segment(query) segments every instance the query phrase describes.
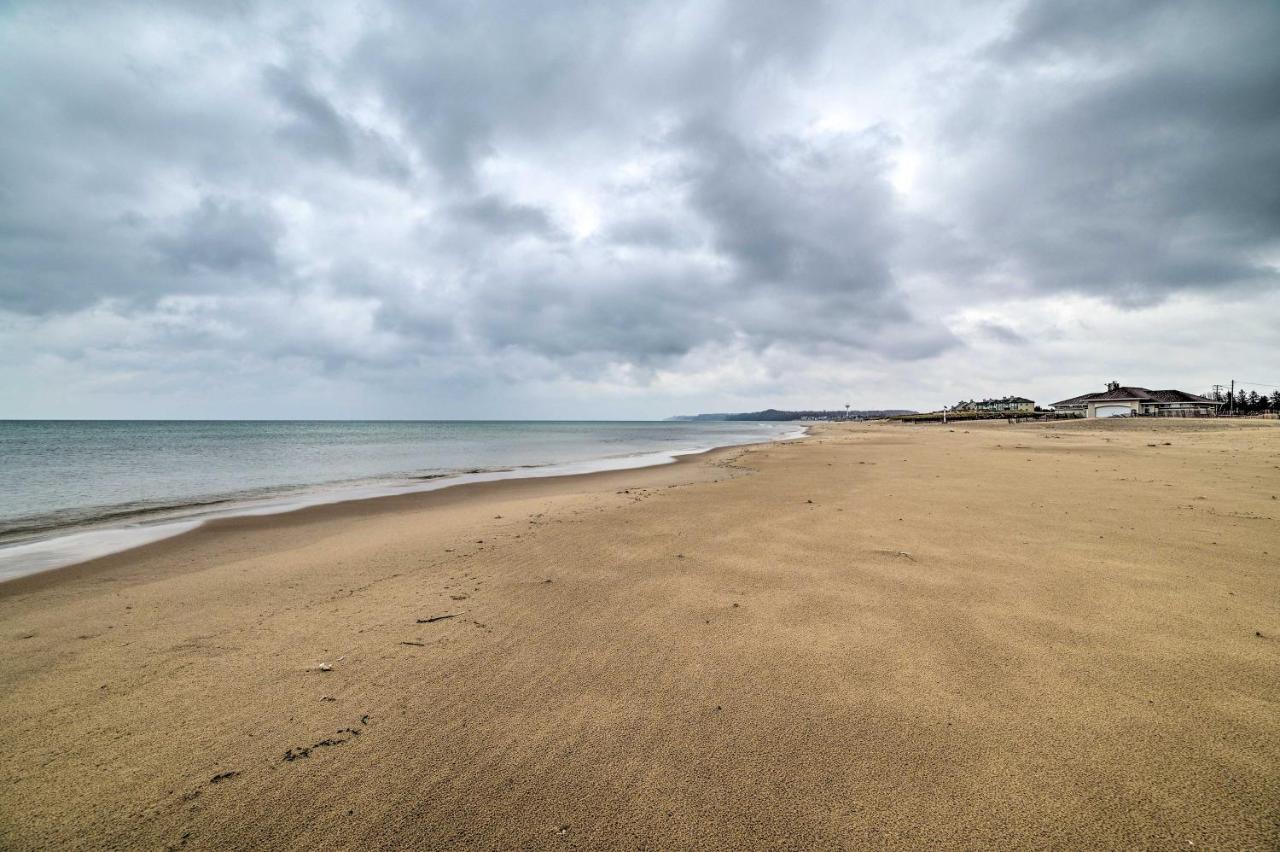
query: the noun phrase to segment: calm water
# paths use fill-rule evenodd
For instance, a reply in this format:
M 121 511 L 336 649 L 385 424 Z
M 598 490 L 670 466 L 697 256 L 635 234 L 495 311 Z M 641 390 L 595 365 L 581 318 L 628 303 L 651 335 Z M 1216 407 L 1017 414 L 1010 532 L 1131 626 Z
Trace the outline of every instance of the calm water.
M 0 421 L 0 564 L 0 576 L 27 573 L 68 559 L 31 544 L 87 531 L 112 529 L 114 539 L 128 547 L 144 538 L 119 533 L 215 515 L 249 511 L 278 511 L 300 505 L 428 487 L 469 480 L 655 463 L 678 453 L 771 439 L 796 432 L 796 424 L 647 422 L 547 422 L 13 421 Z M 86 556 L 82 546 L 71 555 Z

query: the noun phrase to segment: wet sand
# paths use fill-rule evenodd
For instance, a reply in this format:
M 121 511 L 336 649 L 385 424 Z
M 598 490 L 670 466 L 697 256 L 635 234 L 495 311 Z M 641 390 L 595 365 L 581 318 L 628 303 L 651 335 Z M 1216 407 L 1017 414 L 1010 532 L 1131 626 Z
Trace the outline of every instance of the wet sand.
M 1280 422 L 1140 421 L 1046 425 L 827 426 L 805 441 L 717 451 L 665 467 L 483 485 L 222 522 L 140 549 L 0 586 L 0 848 L 949 848 L 1002 847 L 1275 848 L 1280 845 Z

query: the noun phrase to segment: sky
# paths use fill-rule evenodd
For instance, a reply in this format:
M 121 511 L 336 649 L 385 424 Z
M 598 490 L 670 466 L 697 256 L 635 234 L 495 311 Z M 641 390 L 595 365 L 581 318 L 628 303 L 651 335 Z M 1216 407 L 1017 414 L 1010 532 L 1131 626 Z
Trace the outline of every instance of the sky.
M 1044 404 L 1103 388 L 1105 382 L 1199 392 L 1234 379 L 1280 386 L 1280 4 L 1272 0 L 1184 2 L 573 2 L 41 2 L 0 2 L 0 418 L 636 418 L 766 408 L 933 408 L 965 398 L 1019 394 Z

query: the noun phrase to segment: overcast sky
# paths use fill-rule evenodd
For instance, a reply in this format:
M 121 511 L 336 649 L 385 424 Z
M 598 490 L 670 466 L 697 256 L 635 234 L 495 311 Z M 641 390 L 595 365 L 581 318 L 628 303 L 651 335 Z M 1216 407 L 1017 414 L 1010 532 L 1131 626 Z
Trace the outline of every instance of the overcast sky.
M 637 417 L 767 407 L 934 407 L 963 398 L 1019 393 L 1045 403 L 1101 388 L 1106 381 L 1198 392 L 1233 378 L 1280 385 L 1280 2 L 1200 2 L 513 2 L 193 3 L 0 3 L 0 417 Z

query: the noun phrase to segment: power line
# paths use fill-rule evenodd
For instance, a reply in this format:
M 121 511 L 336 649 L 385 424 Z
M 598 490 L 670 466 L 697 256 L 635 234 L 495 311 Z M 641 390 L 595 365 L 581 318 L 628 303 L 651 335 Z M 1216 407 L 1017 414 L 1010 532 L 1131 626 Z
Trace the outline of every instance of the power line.
M 1263 383 L 1251 382 L 1241 380 L 1236 382 L 1239 384 L 1267 387 L 1275 389 L 1280 389 L 1280 385 L 1275 385 Z

